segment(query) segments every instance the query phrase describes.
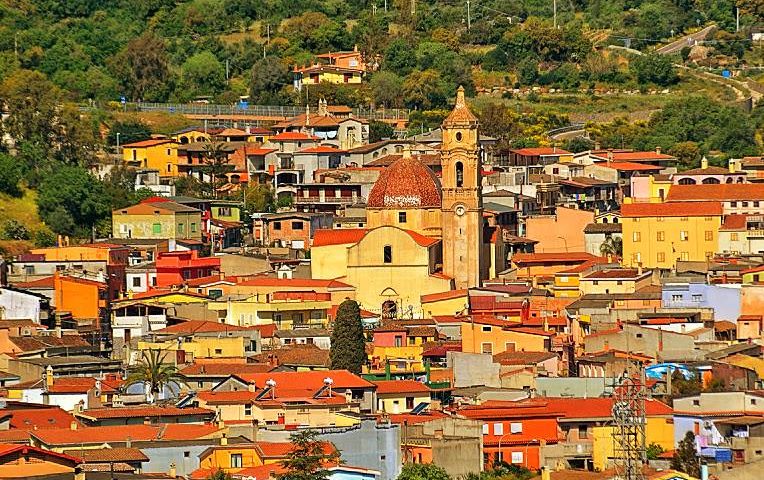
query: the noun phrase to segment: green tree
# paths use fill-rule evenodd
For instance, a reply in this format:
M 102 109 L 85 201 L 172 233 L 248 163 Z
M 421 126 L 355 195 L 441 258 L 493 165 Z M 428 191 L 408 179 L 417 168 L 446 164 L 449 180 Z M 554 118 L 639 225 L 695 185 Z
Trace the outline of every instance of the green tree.
M 563 148 L 568 151 L 575 153 L 579 153 L 593 149 L 595 145 L 590 139 L 583 137 L 579 136 L 579 137 L 572 138 L 565 141 Z
M 170 77 L 169 62 L 164 40 L 148 30 L 141 35 L 132 39 L 119 54 L 115 56 L 111 64 L 111 68 L 122 87 L 125 94 L 132 100 L 157 101 L 162 100 L 167 96 L 168 87 L 167 83 Z
M 394 127 L 390 123 L 379 121 L 371 121 L 369 125 L 369 142 L 374 143 L 386 138 L 392 138 L 394 134 Z
M 90 235 L 93 227 L 101 220 L 107 218 L 110 213 L 109 202 L 102 183 L 82 167 L 70 166 L 60 166 L 45 176 L 39 185 L 37 201 L 38 212 L 43 220 L 55 233 L 85 237 Z
M 208 475 L 205 480 L 233 480 L 233 479 L 232 475 L 226 472 L 221 469 L 218 469 Z
M 359 306 L 357 302 L 347 299 L 339 305 L 333 327 L 331 338 L 330 360 L 332 369 L 345 369 L 357 374 L 361 373 L 362 367 L 367 361 L 365 346 L 365 341 Z
M 648 460 L 655 460 L 659 458 L 662 453 L 664 453 L 664 449 L 660 444 L 652 443 L 646 446 L 646 455 Z
M 404 98 L 405 103 L 409 108 L 428 109 L 445 106 L 446 100 L 445 87 L 440 75 L 437 71 L 430 69 L 431 70 L 421 71 L 415 70 L 406 77 L 403 83 L 402 93 Z
M 607 238 L 600 246 L 600 252 L 602 256 L 610 255 L 619 257 L 622 256 L 623 250 L 623 245 L 621 237 L 611 237 L 613 236 Z
M 203 173 L 207 174 L 209 178 L 209 186 L 211 194 L 217 198 L 217 189 L 226 179 L 226 173 L 233 171 L 234 166 L 229 163 L 229 151 L 226 145 L 222 142 L 213 141 L 206 144 L 202 160 L 204 164 Z
M 22 173 L 17 158 L 11 156 L 6 154 L 0 153 L 0 193 L 4 193 L 16 197 L 21 195 L 20 183 L 22 178 Z
M 280 58 L 273 56 L 269 56 L 256 62 L 252 68 L 250 88 L 250 100 L 255 103 L 266 104 L 272 104 L 280 102 L 282 98 L 279 94 L 280 90 L 291 82 L 291 74 L 286 64 Z
M 679 170 L 684 170 L 698 167 L 702 155 L 698 144 L 693 141 L 677 142 L 669 149 L 668 153 L 677 158 L 676 166 Z
M 443 468 L 431 463 L 405 463 L 402 468 L 397 480 L 451 480 L 450 476 Z
M 206 95 L 213 95 L 222 90 L 225 85 L 225 68 L 213 53 L 209 51 L 203 51 L 190 56 L 183 64 L 183 78 L 182 83 L 184 87 L 191 90 L 184 93 L 192 96 Z
M 522 134 L 522 128 L 519 122 L 519 116 L 512 108 L 505 104 L 496 102 L 492 102 L 485 105 L 477 111 L 477 114 L 484 133 L 498 139 L 498 148 L 508 148 L 512 139 Z
M 394 73 L 387 71 L 382 71 L 374 74 L 371 79 L 370 84 L 373 97 L 375 102 L 378 106 L 382 106 L 390 108 L 398 108 L 402 106 L 401 92 L 403 85 L 403 79 Z
M 326 467 L 340 462 L 340 453 L 332 447 L 328 452 L 327 443 L 319 440 L 317 430 L 305 430 L 294 433 L 289 437 L 292 447 L 286 458 L 282 463 L 286 471 L 276 476 L 278 480 L 327 480 L 330 473 Z
M 630 64 L 630 68 L 640 84 L 647 84 L 652 83 L 661 86 L 668 86 L 677 83 L 679 79 L 675 68 L 670 57 L 656 53 L 650 53 L 634 58 Z
M 144 140 L 151 138 L 151 131 L 148 125 L 137 119 L 129 119 L 127 120 L 114 122 L 111 126 L 106 140 L 108 145 L 116 145 L 117 133 L 119 133 L 119 140 L 121 145 Z
M 399 37 L 390 42 L 385 52 L 383 59 L 383 69 L 401 76 L 407 75 L 413 70 L 416 65 L 416 58 L 412 53 L 414 46 L 404 39 Z
M 172 389 L 175 386 L 186 385 L 186 378 L 178 371 L 177 366 L 170 363 L 166 362 L 168 353 L 158 349 L 149 349 L 142 351 L 139 362 L 134 366 L 130 368 L 128 376 L 125 383 L 125 387 L 137 384 L 141 384 L 145 386 L 150 394 L 149 399 L 150 403 L 154 403 L 158 399 L 159 395 L 165 387 Z
M 7 240 L 28 240 L 30 236 L 28 229 L 21 223 L 14 219 L 10 219 L 3 223 L 2 230 L 0 233 L 0 238 Z
M 245 195 L 246 210 L 250 213 L 258 213 L 275 212 L 275 199 L 273 190 L 269 184 L 255 184 L 246 186 Z
M 688 431 L 683 440 L 680 441 L 675 451 L 674 456 L 671 461 L 671 468 L 685 473 L 696 478 L 700 478 L 700 469 L 695 442 L 695 436 L 692 431 Z

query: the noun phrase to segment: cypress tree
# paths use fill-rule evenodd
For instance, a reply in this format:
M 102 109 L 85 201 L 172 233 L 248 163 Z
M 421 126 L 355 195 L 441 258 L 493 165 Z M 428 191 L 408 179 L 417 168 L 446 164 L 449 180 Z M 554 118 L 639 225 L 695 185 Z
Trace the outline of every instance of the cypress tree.
M 365 340 L 359 306 L 357 302 L 347 299 L 339 305 L 333 327 L 331 338 L 330 360 L 332 369 L 345 369 L 357 374 L 361 373 L 362 367 L 367 359 L 365 348 Z

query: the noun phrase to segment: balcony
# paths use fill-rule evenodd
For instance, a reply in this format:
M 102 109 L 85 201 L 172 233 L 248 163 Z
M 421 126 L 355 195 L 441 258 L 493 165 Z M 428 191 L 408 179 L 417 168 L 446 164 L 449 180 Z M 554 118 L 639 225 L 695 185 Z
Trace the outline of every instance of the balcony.
M 322 196 L 310 196 L 306 197 L 302 196 L 297 196 L 293 199 L 295 204 L 311 204 L 318 203 L 341 204 L 352 204 L 358 202 L 359 198 L 358 196 L 346 197 Z
M 746 232 L 749 239 L 756 238 L 764 238 L 764 229 L 755 229 L 753 230 L 749 230 Z

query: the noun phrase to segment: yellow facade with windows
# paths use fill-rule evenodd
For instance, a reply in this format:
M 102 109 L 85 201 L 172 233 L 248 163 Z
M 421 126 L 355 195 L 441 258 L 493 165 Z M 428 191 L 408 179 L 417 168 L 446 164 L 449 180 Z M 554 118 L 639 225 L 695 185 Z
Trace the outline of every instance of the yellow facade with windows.
M 718 202 L 677 202 L 658 204 L 626 204 L 622 205 L 623 253 L 624 266 L 669 269 L 674 268 L 677 261 L 705 261 L 717 251 L 719 230 L 722 222 L 722 209 Z
M 122 154 L 123 160 L 126 164 L 141 168 L 157 170 L 160 176 L 171 177 L 178 177 L 178 143 L 173 140 L 163 140 L 149 140 L 127 144 L 122 147 Z
M 192 362 L 194 358 L 222 358 L 245 357 L 253 353 L 250 349 L 251 345 L 248 337 L 241 336 L 237 337 L 228 337 L 215 335 L 210 337 L 195 336 L 181 341 L 175 339 L 154 342 L 148 341 L 138 341 L 138 351 L 150 350 L 148 349 L 171 352 L 184 351 L 186 361 Z
M 326 327 L 328 322 L 327 313 L 332 306 L 332 301 L 288 300 L 281 301 L 271 299 L 267 294 L 256 294 L 244 299 L 213 301 L 208 303 L 208 309 L 217 311 L 219 320 L 225 319 L 225 323 L 234 325 L 243 326 L 274 324 L 280 329 L 290 330 L 296 326 L 322 328 Z
M 592 460 L 596 471 L 602 471 L 612 466 L 612 462 L 614 457 L 614 448 L 613 437 L 615 432 L 613 426 L 602 426 L 593 428 L 593 443 Z M 664 451 L 674 450 L 674 428 L 673 419 L 659 416 L 647 417 L 645 429 L 646 445 L 655 444 L 663 448 Z

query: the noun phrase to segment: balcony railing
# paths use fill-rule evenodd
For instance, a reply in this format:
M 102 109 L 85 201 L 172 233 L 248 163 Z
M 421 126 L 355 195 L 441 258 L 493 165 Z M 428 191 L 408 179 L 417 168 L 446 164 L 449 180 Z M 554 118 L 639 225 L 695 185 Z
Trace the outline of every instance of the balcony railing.
M 359 200 L 359 197 L 334 197 L 326 196 L 328 197 L 311 196 L 307 197 L 301 196 L 296 196 L 294 200 L 296 204 L 323 203 L 334 203 L 341 204 L 346 203 L 350 204 L 355 203 Z

